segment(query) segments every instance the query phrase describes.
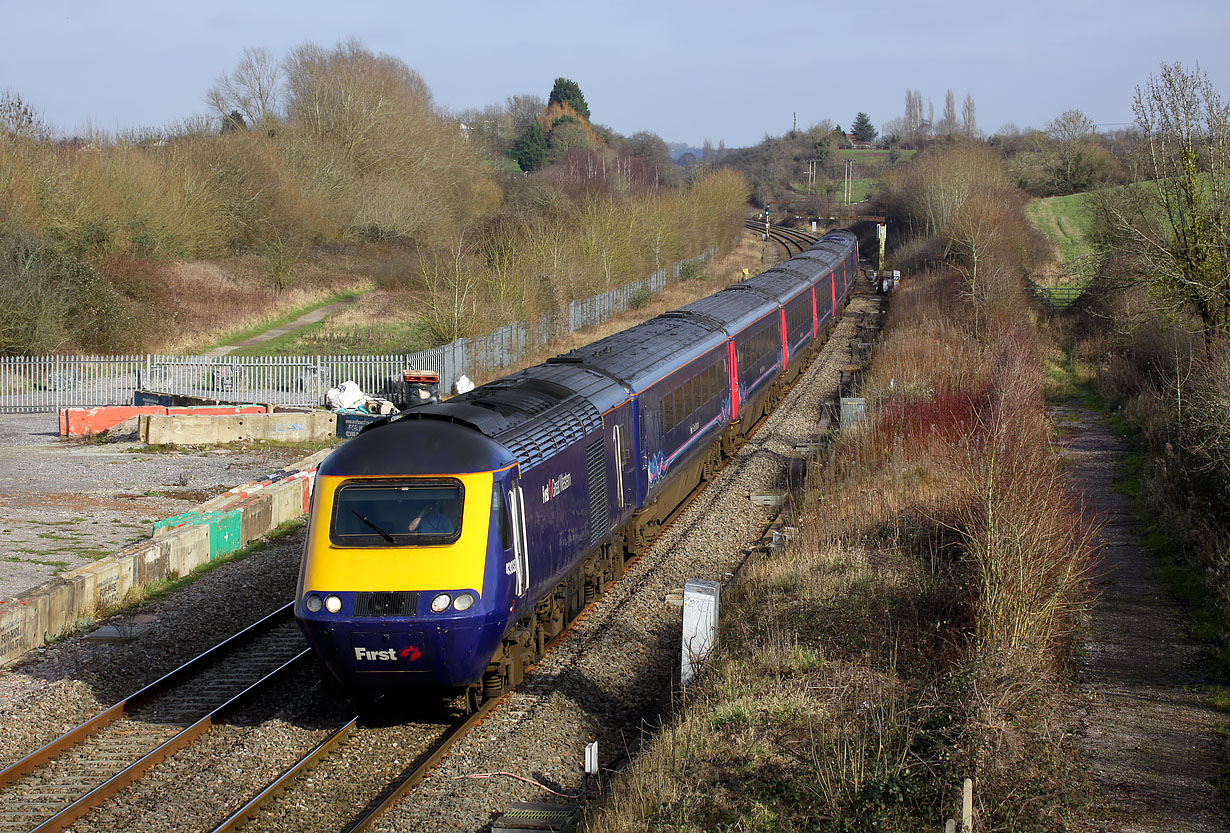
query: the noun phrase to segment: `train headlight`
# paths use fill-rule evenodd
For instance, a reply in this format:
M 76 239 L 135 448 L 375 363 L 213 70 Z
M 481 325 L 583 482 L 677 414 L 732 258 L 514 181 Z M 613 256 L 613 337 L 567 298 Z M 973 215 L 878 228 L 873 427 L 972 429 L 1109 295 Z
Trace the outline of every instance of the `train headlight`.
M 324 603 L 325 608 L 328 612 L 336 614 L 341 610 L 342 602 L 338 596 L 334 595 L 325 596 Z
M 314 613 L 319 612 L 322 608 L 323 604 L 322 599 L 318 596 L 313 594 L 306 597 L 304 604 L 308 611 Z
M 453 607 L 458 611 L 465 611 L 472 607 L 475 601 L 474 595 L 468 592 L 464 592 L 459 594 L 453 602 Z
M 451 596 L 447 593 L 439 593 L 431 600 L 431 610 L 436 613 L 441 613 L 448 609 L 452 601 Z

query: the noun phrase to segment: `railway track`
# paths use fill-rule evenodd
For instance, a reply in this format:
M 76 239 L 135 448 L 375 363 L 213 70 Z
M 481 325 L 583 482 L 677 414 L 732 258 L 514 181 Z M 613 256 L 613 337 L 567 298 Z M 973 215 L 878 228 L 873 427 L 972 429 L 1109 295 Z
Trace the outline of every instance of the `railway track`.
M 792 228 L 770 225 L 767 233 L 769 238 L 779 243 L 785 249 L 787 258 L 791 257 L 804 251 L 820 239 L 818 235 Z M 765 222 L 761 220 L 747 219 L 744 224 L 747 229 L 765 234 Z
M 146 772 L 207 733 L 219 721 L 265 692 L 270 686 L 311 661 L 292 614 L 292 605 L 286 605 L 11 765 L 0 771 L 0 833 L 35 831 L 42 833 L 63 829 L 143 776 Z
M 360 777 L 353 772 L 348 757 L 370 763 L 376 758 L 366 751 L 372 729 L 362 726 L 358 715 L 334 729 L 323 741 L 290 766 L 214 829 L 210 833 L 232 833 L 241 829 L 257 832 L 285 830 L 359 833 L 366 830 L 424 778 L 473 729 L 506 700 L 513 690 L 485 702 L 461 720 L 440 727 L 439 736 L 420 739 L 418 749 L 407 749 L 402 737 L 403 751 L 415 761 L 387 783 L 370 787 L 361 808 L 356 811 L 354 797 L 338 801 L 330 797 L 330 782 Z M 544 648 L 544 656 L 569 634 L 574 624 L 585 617 L 602 595 L 600 594 Z M 664 528 L 687 508 L 695 498 L 709 486 L 711 479 L 700 483 L 666 520 Z M 293 816 L 304 807 L 313 807 L 311 819 Z M 630 569 L 643 555 L 627 561 L 624 569 Z M 765 415 L 758 420 L 756 430 L 769 418 Z M 310 782 L 303 776 L 312 772 Z
M 396 735 L 397 754 L 407 760 L 389 778 L 355 771 L 359 767 L 374 767 L 388 751 L 379 749 L 385 730 L 378 726 L 363 726 L 358 715 L 334 730 L 322 742 L 289 767 L 214 829 L 211 833 L 228 833 L 242 829 L 251 831 L 284 830 L 356 833 L 369 829 L 373 823 L 427 775 L 460 739 L 480 723 L 501 701 L 497 697 L 461 719 L 439 724 L 420 724 L 407 728 L 403 723 Z M 354 781 L 361 782 L 357 796 Z

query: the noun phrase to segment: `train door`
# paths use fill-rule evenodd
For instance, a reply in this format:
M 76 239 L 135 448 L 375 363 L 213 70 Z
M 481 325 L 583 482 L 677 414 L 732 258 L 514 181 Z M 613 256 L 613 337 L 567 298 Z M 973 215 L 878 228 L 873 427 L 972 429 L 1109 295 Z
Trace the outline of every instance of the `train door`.
M 528 542 L 526 531 L 525 508 L 523 491 L 519 484 L 519 480 L 515 474 L 510 480 L 507 493 L 508 505 L 511 521 L 514 558 L 515 593 L 517 597 L 524 596 L 529 587 L 530 580 L 529 573 Z
M 613 426 L 613 468 L 615 472 L 615 502 L 618 513 L 621 517 L 628 508 L 635 505 L 636 498 L 635 494 L 637 467 L 630 415 L 631 407 L 619 415 Z

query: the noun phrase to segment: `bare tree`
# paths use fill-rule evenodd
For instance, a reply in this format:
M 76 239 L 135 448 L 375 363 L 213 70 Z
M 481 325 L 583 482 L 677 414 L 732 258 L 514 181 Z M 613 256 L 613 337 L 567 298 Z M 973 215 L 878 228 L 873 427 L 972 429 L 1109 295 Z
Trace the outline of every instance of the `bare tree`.
M 6 88 L 0 95 L 0 136 L 7 136 L 11 138 L 38 141 L 49 138 L 50 131 L 39 113 L 16 92 Z
M 1144 138 L 1142 168 L 1152 180 L 1102 196 L 1096 207 L 1111 232 L 1109 246 L 1135 261 L 1138 278 L 1148 285 L 1152 298 L 1174 314 L 1193 313 L 1200 322 L 1206 350 L 1230 331 L 1230 155 L 1230 108 L 1199 66 L 1189 70 L 1177 63 L 1167 65 L 1142 88 L 1137 88 L 1134 103 L 1136 122 Z
M 961 131 L 963 135 L 970 138 L 974 138 L 978 136 L 978 130 L 976 122 L 975 104 L 971 94 L 967 92 L 962 107 L 962 126 Z
M 1046 133 L 1053 140 L 1059 142 L 1078 142 L 1092 137 L 1095 131 L 1095 126 L 1087 116 L 1079 109 L 1068 109 L 1055 119 L 1047 124 Z
M 900 128 L 902 141 L 916 143 L 923 135 L 923 126 L 924 122 L 921 90 L 906 90 L 905 101 L 905 114 Z
M 513 132 L 518 137 L 522 135 L 530 123 L 534 122 L 546 108 L 546 101 L 539 96 L 523 94 L 509 96 L 506 101 L 506 107 L 510 117 Z
M 941 135 L 948 136 L 955 135 L 958 131 L 958 124 L 955 105 L 955 99 L 952 89 L 946 90 L 944 113 L 937 127 L 937 133 Z
M 264 126 L 275 120 L 280 102 L 282 71 L 280 65 L 265 48 L 246 48 L 234 72 L 220 76 L 206 94 L 205 100 L 224 120 L 233 110 L 241 113 L 249 125 Z

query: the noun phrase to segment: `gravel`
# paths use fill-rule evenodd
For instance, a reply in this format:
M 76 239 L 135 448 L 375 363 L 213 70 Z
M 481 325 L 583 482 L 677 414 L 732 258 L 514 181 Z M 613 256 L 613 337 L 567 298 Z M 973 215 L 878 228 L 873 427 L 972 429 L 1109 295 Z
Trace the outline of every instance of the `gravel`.
M 289 601 L 293 596 L 304 533 L 300 530 L 269 544 L 268 548 L 205 574 L 170 597 L 107 621 L 126 623 L 146 629 L 130 643 L 93 642 L 87 634 L 79 634 L 34 650 L 0 674 L 0 743 L 0 766 L 12 763 L 103 708 L 133 692 Z
M 94 443 L 59 438 L 55 414 L 0 414 L 0 482 L 5 484 L 0 503 L 0 600 L 16 599 L 61 571 L 75 569 L 117 552 L 124 545 L 151 535 L 152 522 L 184 512 L 236 485 L 258 480 L 263 476 L 308 455 L 302 449 L 254 447 L 247 449 L 188 449 L 153 453 L 132 439 Z

